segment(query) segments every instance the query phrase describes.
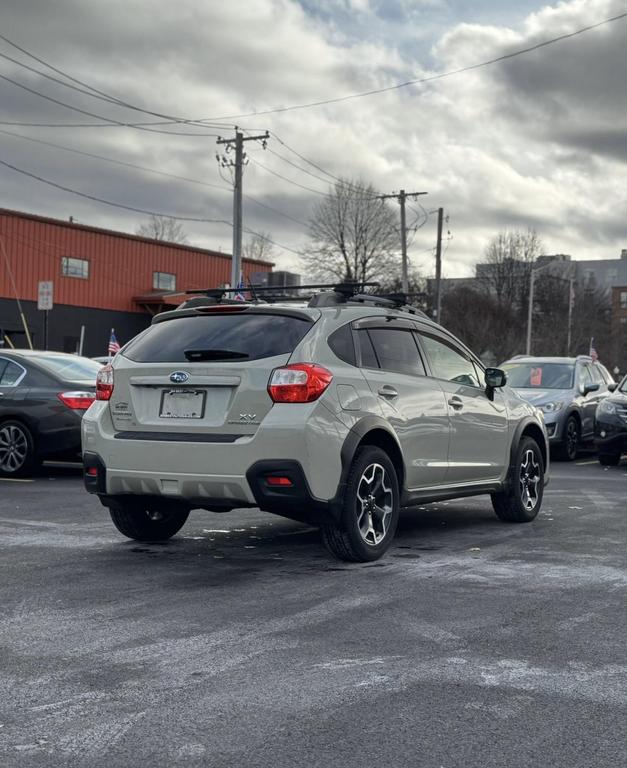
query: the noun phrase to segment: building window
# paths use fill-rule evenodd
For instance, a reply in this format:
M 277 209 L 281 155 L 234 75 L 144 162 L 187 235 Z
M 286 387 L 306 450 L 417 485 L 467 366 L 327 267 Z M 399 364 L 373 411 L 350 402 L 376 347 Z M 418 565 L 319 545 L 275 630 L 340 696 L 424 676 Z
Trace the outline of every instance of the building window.
M 621 291 L 620 294 L 620 308 L 623 309 L 627 309 L 627 291 Z
M 623 325 L 627 325 L 627 316 L 622 316 L 624 317 L 620 317 L 620 324 Z
M 71 257 L 62 257 L 61 262 L 61 272 L 63 276 L 75 277 L 84 279 L 88 279 L 89 275 L 89 261 L 83 259 Z
M 176 290 L 176 275 L 162 272 L 153 272 L 153 289 L 160 290 L 172 291 Z

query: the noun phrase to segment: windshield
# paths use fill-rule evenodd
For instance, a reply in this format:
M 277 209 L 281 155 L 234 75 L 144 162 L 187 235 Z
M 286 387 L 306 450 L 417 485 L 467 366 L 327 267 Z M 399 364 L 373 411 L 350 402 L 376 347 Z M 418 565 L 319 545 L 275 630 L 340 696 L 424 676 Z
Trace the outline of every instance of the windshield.
M 572 388 L 574 376 L 574 364 L 533 362 L 509 363 L 502 365 L 508 376 L 508 385 L 514 388 L 563 389 Z
M 97 373 L 101 370 L 102 365 L 87 358 L 77 357 L 69 355 L 38 355 L 36 359 L 37 363 L 52 373 L 67 381 L 84 380 L 92 380 L 95 382 Z

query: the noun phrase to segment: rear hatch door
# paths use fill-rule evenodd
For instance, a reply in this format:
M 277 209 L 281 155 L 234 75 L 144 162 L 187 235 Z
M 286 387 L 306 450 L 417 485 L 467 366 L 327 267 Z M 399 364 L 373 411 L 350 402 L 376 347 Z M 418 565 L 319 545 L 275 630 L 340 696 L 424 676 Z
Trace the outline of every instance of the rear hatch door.
M 174 441 L 187 439 L 231 442 L 239 437 L 253 435 L 273 405 L 267 387 L 272 370 L 286 364 L 293 350 L 309 330 L 315 319 L 303 312 L 268 310 L 217 311 L 213 309 L 188 312 L 154 324 L 128 345 L 115 358 L 113 393 L 109 403 L 114 426 L 117 431 L 127 433 L 129 438 L 142 436 Z

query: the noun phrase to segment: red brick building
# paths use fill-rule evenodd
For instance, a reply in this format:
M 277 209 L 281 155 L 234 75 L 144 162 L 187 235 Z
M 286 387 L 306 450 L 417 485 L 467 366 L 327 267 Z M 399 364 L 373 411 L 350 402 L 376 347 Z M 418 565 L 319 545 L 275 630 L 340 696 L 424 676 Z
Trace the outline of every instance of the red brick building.
M 4 209 L 0 209 L 0 345 L 12 343 L 17 347 L 28 346 L 16 299 L 20 299 L 35 349 L 44 347 L 44 311 L 37 309 L 38 285 L 40 281 L 53 281 L 53 307 L 48 314 L 48 349 L 76 352 L 81 333 L 81 326 L 85 326 L 83 355 L 105 355 L 111 328 L 115 328 L 116 337 L 122 345 L 149 324 L 151 316 L 162 309 L 180 303 L 181 299 L 164 296 L 165 292 L 218 286 L 230 281 L 231 259 L 229 254 L 183 245 L 162 242 L 124 233 Z M 255 273 L 270 272 L 273 265 L 269 262 L 244 259 L 242 264 L 244 279 L 248 279 Z

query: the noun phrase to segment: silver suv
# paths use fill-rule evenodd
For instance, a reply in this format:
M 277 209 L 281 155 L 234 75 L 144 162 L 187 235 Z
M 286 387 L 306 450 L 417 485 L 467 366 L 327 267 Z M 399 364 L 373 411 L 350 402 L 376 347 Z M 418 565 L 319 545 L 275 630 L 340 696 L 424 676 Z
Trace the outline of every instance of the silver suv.
M 522 397 L 543 411 L 550 445 L 555 451 L 557 458 L 567 461 L 573 461 L 582 442 L 591 441 L 594 434 L 596 412 L 600 402 L 617 387 L 608 369 L 588 356 L 581 355 L 576 357 L 538 357 L 518 356 L 502 364 L 502 368 L 506 371 L 510 385 Z
M 99 375 L 96 400 L 82 421 L 86 490 L 98 494 L 120 532 L 133 539 L 156 540 L 172 537 L 182 526 L 192 508 L 219 512 L 250 506 L 319 526 L 329 551 L 344 560 L 367 561 L 381 557 L 393 539 L 401 508 L 441 500 L 489 493 L 498 518 L 510 522 L 529 522 L 537 516 L 548 476 L 548 449 L 542 414 L 507 387 L 503 371 L 486 368 L 461 342 L 421 313 L 393 299 L 348 293 L 343 289 L 319 293 L 303 306 L 207 299 L 155 316 L 150 327 L 129 343 Z

